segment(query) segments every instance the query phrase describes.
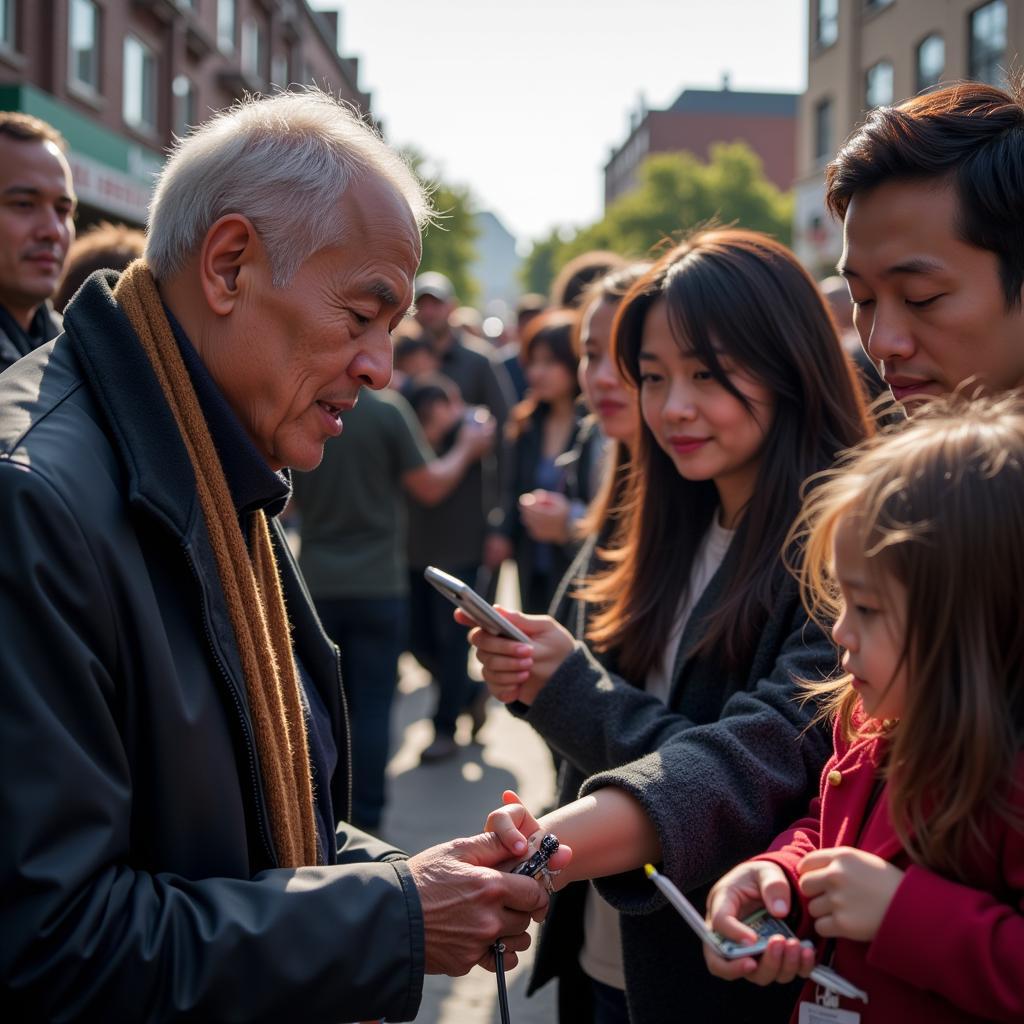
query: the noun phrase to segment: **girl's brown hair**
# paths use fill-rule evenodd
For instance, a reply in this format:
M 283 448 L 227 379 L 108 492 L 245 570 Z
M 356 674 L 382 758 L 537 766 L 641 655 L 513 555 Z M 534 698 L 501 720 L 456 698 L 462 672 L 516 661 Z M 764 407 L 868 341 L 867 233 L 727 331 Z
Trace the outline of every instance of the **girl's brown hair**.
M 614 344 L 621 373 L 637 389 L 640 383 L 639 355 L 647 315 L 656 302 L 666 301 L 671 328 L 681 350 L 697 356 L 716 380 L 749 409 L 749 403 L 722 368 L 726 358 L 773 392 L 774 409 L 763 447 L 754 494 L 741 519 L 729 558 L 736 561 L 721 598 L 703 625 L 702 635 L 692 652 L 712 654 L 725 669 L 748 662 L 786 572 L 779 559 L 785 536 L 799 508 L 801 481 L 831 465 L 836 455 L 871 432 L 860 390 L 817 287 L 789 250 L 764 234 L 738 229 L 701 230 L 663 256 L 626 296 L 614 325 Z M 661 655 L 698 547 L 720 503 L 713 481 L 686 481 L 643 423 L 627 483 L 621 543 L 606 553 L 612 568 L 586 586 L 584 596 L 599 606 L 587 636 L 597 650 L 613 651 L 622 674 L 640 681 Z
M 869 573 L 883 594 L 894 580 L 905 590 L 906 609 L 902 656 L 907 678 L 905 708 L 892 733 L 887 768 L 891 818 L 904 847 L 915 862 L 970 882 L 969 845 L 984 841 L 983 820 L 991 810 L 1012 822 L 1008 784 L 1024 740 L 1024 496 L 1024 405 L 1017 395 L 971 402 L 957 396 L 935 402 L 905 426 L 857 447 L 815 482 L 790 536 L 803 556 L 796 570 L 807 611 L 821 623 L 832 621 L 843 607 L 833 568 L 833 540 L 840 522 L 849 521 L 859 530 Z M 837 715 L 848 740 L 877 728 L 877 723 L 857 723 L 858 696 L 845 677 L 805 685 L 811 697 L 823 701 L 823 715 Z

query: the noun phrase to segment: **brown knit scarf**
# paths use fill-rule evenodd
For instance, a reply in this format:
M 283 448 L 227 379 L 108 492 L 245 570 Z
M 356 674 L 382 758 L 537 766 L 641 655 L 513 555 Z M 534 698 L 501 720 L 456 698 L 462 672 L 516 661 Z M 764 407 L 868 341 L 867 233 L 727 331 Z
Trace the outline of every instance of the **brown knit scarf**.
M 281 867 L 295 867 L 317 863 L 317 843 L 305 723 L 286 612 L 266 517 L 261 510 L 253 515 L 249 550 L 242 534 L 225 475 L 149 268 L 144 260 L 137 260 L 122 274 L 113 295 L 131 323 L 151 362 L 186 447 L 195 475 L 199 499 L 216 560 L 247 685 L 248 699 L 274 846 Z

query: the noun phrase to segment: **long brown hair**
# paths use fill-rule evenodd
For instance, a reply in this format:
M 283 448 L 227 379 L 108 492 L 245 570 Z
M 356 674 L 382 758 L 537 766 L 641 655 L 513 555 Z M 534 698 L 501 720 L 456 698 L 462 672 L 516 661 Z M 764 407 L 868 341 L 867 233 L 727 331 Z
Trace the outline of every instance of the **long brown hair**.
M 832 621 L 843 608 L 834 572 L 833 540 L 841 520 L 856 524 L 871 578 L 883 592 L 892 580 L 905 588 L 906 612 L 902 656 L 907 678 L 905 708 L 893 731 L 887 767 L 891 819 L 911 859 L 956 878 L 970 882 L 969 842 L 984 842 L 983 819 L 992 811 L 1019 826 L 1011 811 L 1009 783 L 1024 740 L 1024 502 L 1024 406 L 1019 395 L 969 403 L 957 396 L 935 402 L 905 426 L 859 446 L 816 482 L 790 535 L 803 554 L 797 573 L 807 611 L 821 623 Z M 859 696 L 845 677 L 804 685 L 825 716 L 837 715 L 847 739 L 875 730 L 878 724 L 858 719 Z
M 786 572 L 779 559 L 784 539 L 800 503 L 799 489 L 803 479 L 829 466 L 837 454 L 871 432 L 861 393 L 816 286 L 788 249 L 764 234 L 738 229 L 702 230 L 664 255 L 627 295 L 615 321 L 614 344 L 622 375 L 639 389 L 639 355 L 647 314 L 656 302 L 666 301 L 673 333 L 681 350 L 696 355 L 720 384 L 749 409 L 749 402 L 725 373 L 720 360 L 726 358 L 774 393 L 774 411 L 764 441 L 753 497 L 744 511 L 729 556 L 736 563 L 720 600 L 703 625 L 702 636 L 691 653 L 713 653 L 723 667 L 733 668 L 748 662 Z M 598 604 L 587 638 L 597 650 L 614 651 L 621 672 L 638 680 L 659 660 L 700 542 L 720 504 L 713 481 L 686 481 L 643 423 L 628 481 L 622 542 L 607 554 L 612 567 L 585 587 L 585 598 Z

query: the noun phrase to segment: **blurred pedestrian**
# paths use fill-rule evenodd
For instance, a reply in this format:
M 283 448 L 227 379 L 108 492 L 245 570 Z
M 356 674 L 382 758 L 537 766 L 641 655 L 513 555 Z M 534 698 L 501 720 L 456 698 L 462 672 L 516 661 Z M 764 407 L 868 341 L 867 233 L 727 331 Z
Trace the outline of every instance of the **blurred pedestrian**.
M 412 336 L 395 337 L 394 350 L 393 369 L 390 387 L 401 392 L 411 378 L 438 372 L 440 362 L 430 342 L 418 335 Z
M 568 261 L 557 274 L 550 290 L 550 306 L 576 308 L 588 286 L 611 271 L 623 268 L 629 261 L 614 252 L 603 250 L 592 250 L 579 255 Z
M 819 282 L 819 287 L 835 323 L 843 349 L 856 366 L 869 403 L 887 392 L 885 384 L 861 343 L 853 322 L 853 305 L 847 283 L 839 275 L 833 275 Z
M 452 619 L 450 604 L 421 577 L 427 565 L 436 565 L 488 594 L 503 561 L 512 554 L 506 540 L 497 533 L 502 516 L 500 488 L 503 448 L 499 444 L 494 452 L 473 465 L 449 496 L 431 508 L 410 500 L 409 547 L 410 585 L 410 650 L 435 679 L 440 694 L 433 718 L 435 737 L 421 755 L 425 762 L 445 758 L 457 752 L 454 737 L 457 717 L 475 703 L 479 724 L 486 694 L 469 679 L 464 633 Z M 417 276 L 415 288 L 416 318 L 439 361 L 439 372 L 454 382 L 460 399 L 471 409 L 481 407 L 495 419 L 498 432 L 502 431 L 511 403 L 511 386 L 490 345 L 482 343 L 451 326 L 450 317 L 456 303 L 451 281 L 440 273 L 427 272 Z
M 352 824 L 369 832 L 378 829 L 385 804 L 385 775 L 390 737 L 390 716 L 399 656 L 406 647 L 409 585 L 406 552 L 406 493 L 427 507 L 443 499 L 459 483 L 468 468 L 493 445 L 494 421 L 461 423 L 453 445 L 441 459 L 434 456 L 407 401 L 390 389 L 377 393 L 364 389 L 356 406 L 343 414 L 344 436 L 336 443 L 326 446 L 323 460 L 314 471 L 293 475 L 293 498 L 300 514 L 300 567 L 326 632 L 340 649 L 342 675 L 349 712 L 352 752 Z
M 18 112 L 0 111 L 0 296 L 0 371 L 60 334 L 61 322 L 50 301 L 57 287 L 70 244 L 75 237 L 74 216 L 77 203 L 63 137 L 53 127 L 38 118 Z
M 576 441 L 584 413 L 579 401 L 578 360 L 572 343 L 578 316 L 573 310 L 558 309 L 543 313 L 530 322 L 523 340 L 520 356 L 529 385 L 526 399 L 513 409 L 507 431 L 511 446 L 502 530 L 512 545 L 518 573 L 521 607 L 525 612 L 546 612 L 556 587 L 571 562 L 575 552 L 570 521 L 564 460 Z
M 145 235 L 143 231 L 120 224 L 104 221 L 90 228 L 79 236 L 71 245 L 65 265 L 63 277 L 53 300 L 55 308 L 62 312 L 77 290 L 92 273 L 102 269 L 122 271 L 135 259 L 143 255 L 145 247 Z

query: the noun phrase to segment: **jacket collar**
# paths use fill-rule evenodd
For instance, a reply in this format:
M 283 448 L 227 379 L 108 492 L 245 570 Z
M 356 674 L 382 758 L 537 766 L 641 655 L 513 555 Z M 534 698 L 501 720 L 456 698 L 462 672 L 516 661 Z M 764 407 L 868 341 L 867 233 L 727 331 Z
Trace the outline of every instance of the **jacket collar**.
M 148 507 L 183 538 L 199 510 L 195 476 L 186 449 L 153 368 L 131 325 L 112 295 L 119 275 L 111 271 L 97 271 L 86 281 L 65 313 L 65 330 L 93 395 L 105 414 L 111 435 L 128 473 L 128 501 Z

